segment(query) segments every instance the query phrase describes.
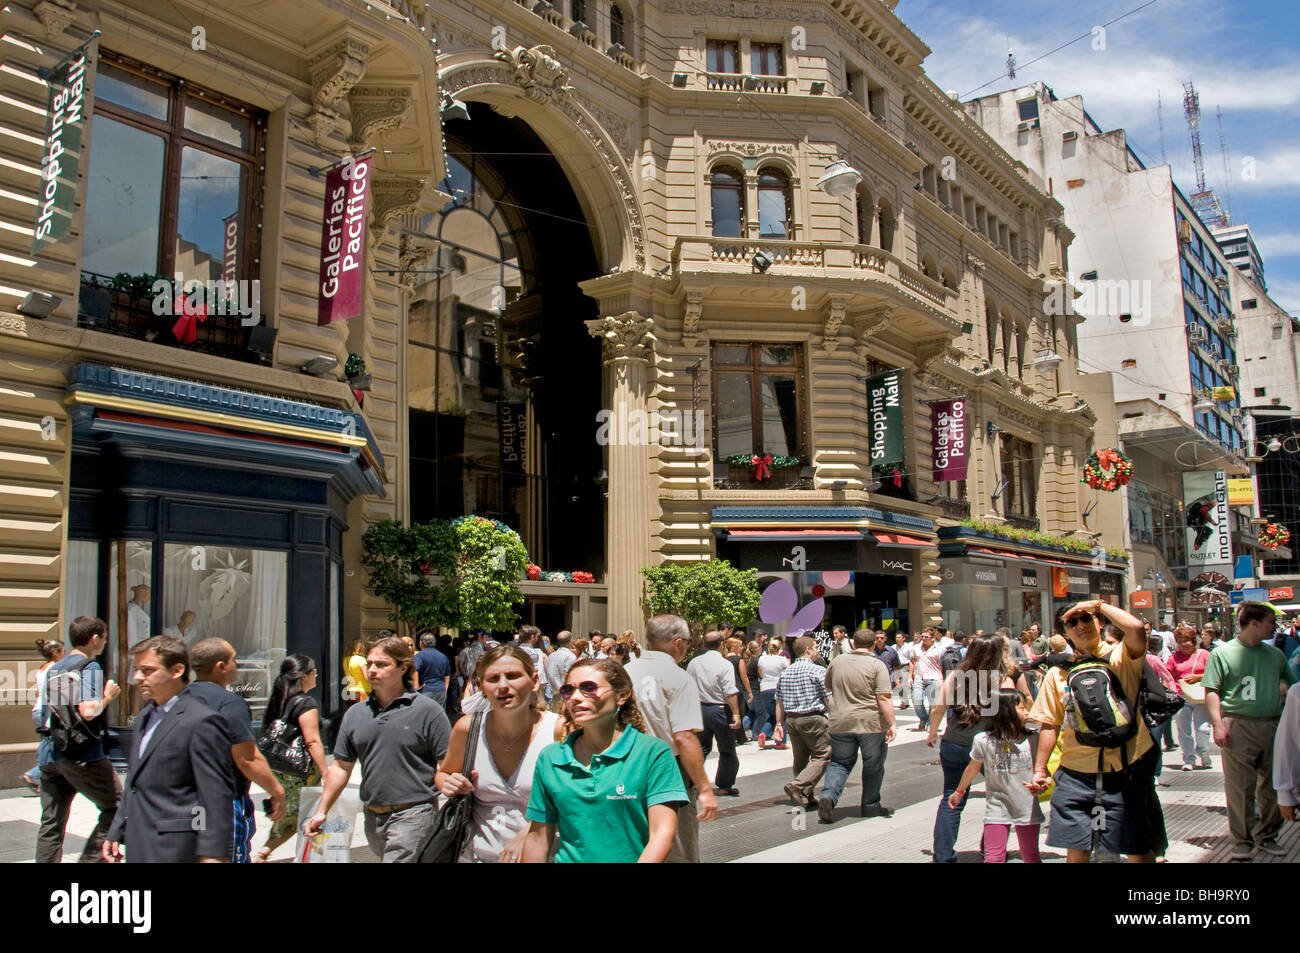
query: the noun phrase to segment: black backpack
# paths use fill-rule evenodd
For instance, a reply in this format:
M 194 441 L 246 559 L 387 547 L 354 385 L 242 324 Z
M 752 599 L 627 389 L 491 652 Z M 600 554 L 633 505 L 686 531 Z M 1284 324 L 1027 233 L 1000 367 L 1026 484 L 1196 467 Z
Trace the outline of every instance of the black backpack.
M 958 668 L 963 660 L 960 646 L 954 643 L 946 648 L 941 655 L 940 659 L 941 671 L 945 677 L 951 672 Z
M 62 752 L 76 751 L 99 739 L 100 733 L 98 726 L 102 715 L 88 722 L 80 714 L 78 704 L 83 698 L 82 671 L 93 659 L 84 657 L 71 667 L 51 674 L 46 680 L 43 690 L 43 698 L 48 716 L 48 726 L 45 732 L 56 749 Z
M 1186 702 L 1183 696 L 1167 687 L 1156 672 L 1149 659 L 1144 660 L 1143 677 L 1138 690 L 1138 705 L 1142 718 L 1153 732 L 1176 715 Z
M 1066 718 L 1080 744 L 1101 749 L 1122 748 L 1137 734 L 1139 724 L 1137 706 L 1126 699 L 1119 677 L 1104 659 L 1089 656 L 1078 658 L 1065 674 L 1067 692 L 1065 700 Z

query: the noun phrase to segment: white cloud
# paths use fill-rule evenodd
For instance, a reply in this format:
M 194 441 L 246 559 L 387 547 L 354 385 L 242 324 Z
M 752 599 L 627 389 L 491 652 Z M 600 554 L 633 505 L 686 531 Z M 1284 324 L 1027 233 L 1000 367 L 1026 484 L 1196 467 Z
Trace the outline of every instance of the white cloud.
M 1274 258 L 1300 255 L 1300 232 L 1263 232 L 1255 235 L 1256 242 L 1265 261 Z

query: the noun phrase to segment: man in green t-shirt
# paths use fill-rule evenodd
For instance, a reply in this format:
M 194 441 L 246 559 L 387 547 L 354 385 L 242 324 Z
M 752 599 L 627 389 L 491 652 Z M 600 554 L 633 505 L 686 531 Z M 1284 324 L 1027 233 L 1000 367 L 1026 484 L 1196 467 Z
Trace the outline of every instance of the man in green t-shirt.
M 1213 649 L 1201 683 L 1206 691 L 1206 710 L 1211 722 L 1214 742 L 1222 750 L 1225 787 L 1230 833 L 1234 841 L 1233 861 L 1249 861 L 1256 845 L 1267 854 L 1283 857 L 1286 853 L 1276 839 L 1283 821 L 1272 785 L 1273 744 L 1286 691 L 1295 680 L 1281 651 L 1264 641 L 1273 637 L 1277 615 L 1271 607 L 1255 602 L 1243 602 L 1238 611 L 1239 636 Z M 1251 824 L 1257 805 L 1261 824 L 1252 837 Z

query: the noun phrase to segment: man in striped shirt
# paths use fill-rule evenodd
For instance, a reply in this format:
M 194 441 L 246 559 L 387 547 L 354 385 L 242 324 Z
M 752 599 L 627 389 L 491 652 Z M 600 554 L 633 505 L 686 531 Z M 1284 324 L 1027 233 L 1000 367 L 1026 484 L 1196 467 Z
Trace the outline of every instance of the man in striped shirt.
M 794 642 L 795 661 L 781 674 L 777 689 L 776 715 L 778 723 L 775 738 L 783 742 L 786 725 L 793 744 L 795 779 L 784 788 L 787 795 L 798 805 L 811 809 L 818 807 L 814 792 L 826 770 L 830 759 L 830 736 L 827 716 L 828 698 L 825 688 L 825 668 L 817 664 L 820 655 L 814 638 L 802 636 Z

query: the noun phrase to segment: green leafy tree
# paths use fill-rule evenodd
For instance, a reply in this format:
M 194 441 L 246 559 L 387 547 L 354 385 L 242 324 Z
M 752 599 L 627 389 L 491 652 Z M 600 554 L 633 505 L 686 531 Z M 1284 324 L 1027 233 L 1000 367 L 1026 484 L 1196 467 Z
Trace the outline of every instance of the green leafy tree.
M 517 588 L 529 558 L 518 533 L 501 523 L 470 515 L 450 522 L 437 520 L 405 527 L 392 520 L 374 524 L 364 533 L 362 563 L 368 570 L 371 588 L 391 606 L 390 621 L 403 622 L 414 629 L 444 626 L 465 629 L 484 628 L 501 631 L 512 629 L 517 619 L 513 607 L 524 599 Z
M 651 615 L 668 613 L 682 616 L 690 625 L 694 636 L 702 634 L 706 625 L 725 620 L 743 628 L 756 616 L 761 600 L 758 588 L 756 569 L 741 570 L 734 567 L 725 559 L 692 562 L 669 562 L 640 570 L 647 580 L 644 603 Z

